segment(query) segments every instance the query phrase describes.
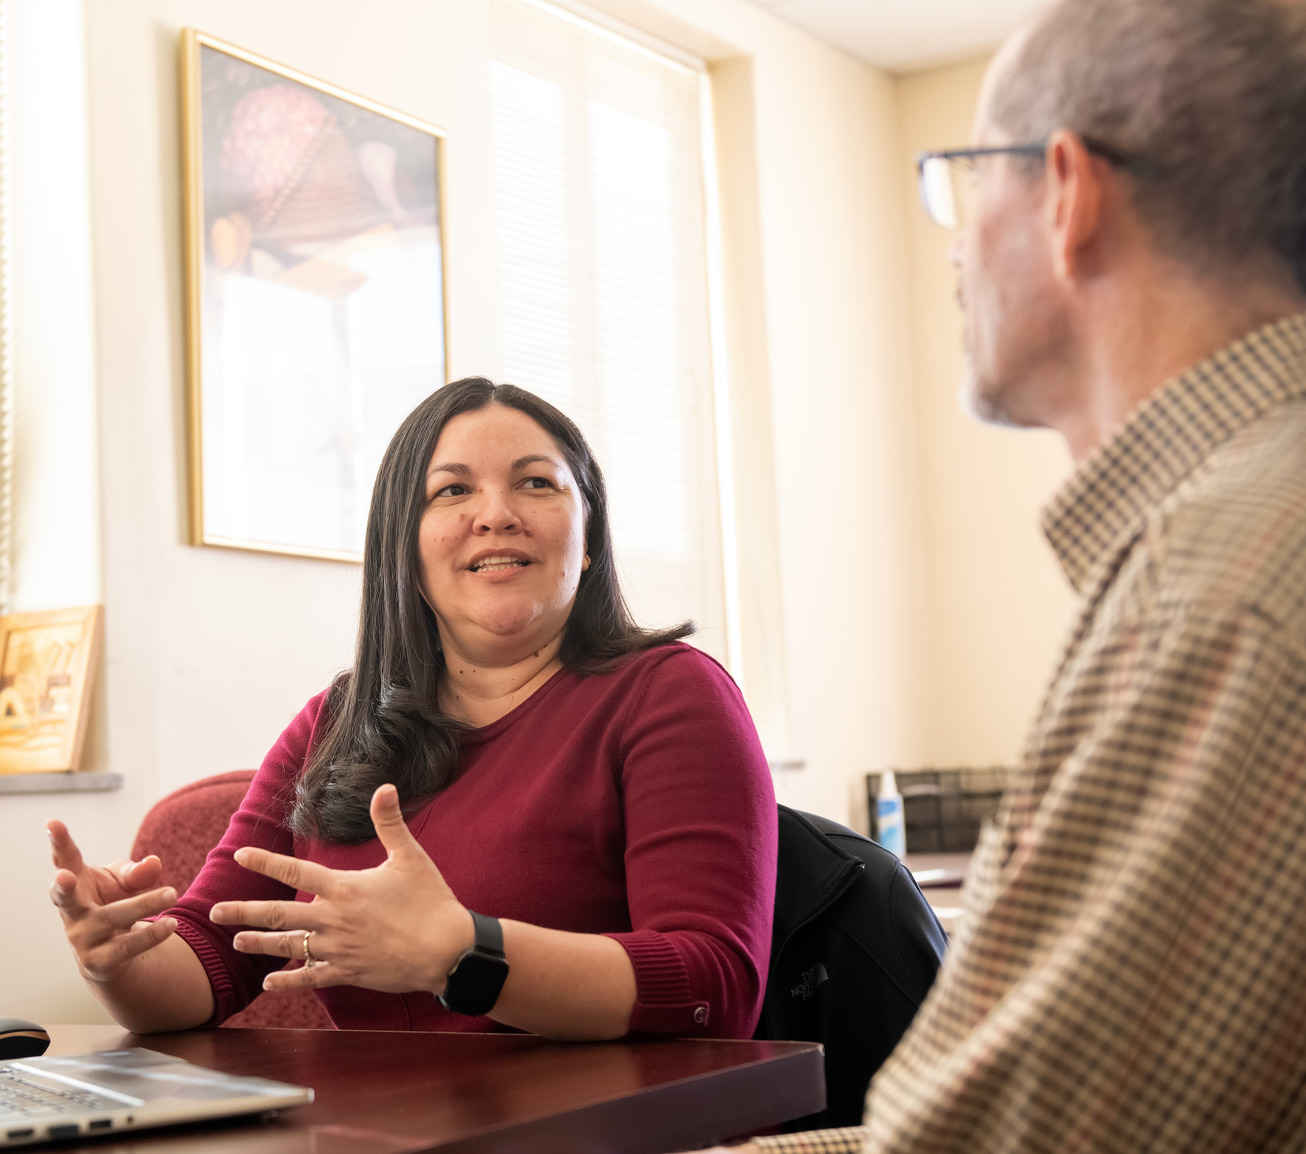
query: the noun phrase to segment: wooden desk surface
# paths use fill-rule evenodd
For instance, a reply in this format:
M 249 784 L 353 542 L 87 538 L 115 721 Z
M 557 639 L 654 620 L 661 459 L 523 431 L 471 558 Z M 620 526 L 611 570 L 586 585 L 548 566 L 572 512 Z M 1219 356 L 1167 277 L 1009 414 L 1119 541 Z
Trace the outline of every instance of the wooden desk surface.
M 824 1106 L 823 1055 L 814 1043 L 683 1040 L 566 1044 L 527 1035 L 220 1029 L 143 1037 L 105 1026 L 54 1026 L 50 1053 L 70 1054 L 139 1045 L 228 1072 L 263 1076 L 314 1088 L 315 1102 L 266 1120 L 239 1120 L 125 1134 L 122 1138 L 60 1144 L 59 1150 L 120 1154 L 414 1154 L 424 1151 L 492 1154 L 658 1154 L 710 1145 L 819 1110 Z
M 945 931 L 951 936 L 959 928 L 963 913 L 961 902 L 961 887 L 972 857 L 972 853 L 953 853 L 919 854 L 907 853 L 904 862 L 921 884 L 922 892 L 934 911 Z

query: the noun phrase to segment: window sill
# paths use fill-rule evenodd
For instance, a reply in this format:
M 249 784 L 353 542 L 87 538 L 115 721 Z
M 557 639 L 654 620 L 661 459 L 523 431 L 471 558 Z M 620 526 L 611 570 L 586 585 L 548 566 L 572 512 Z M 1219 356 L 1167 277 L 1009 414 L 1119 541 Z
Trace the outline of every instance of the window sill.
M 94 792 L 116 790 L 122 788 L 123 780 L 122 774 L 94 772 L 77 773 L 69 772 L 52 772 L 48 773 L 30 773 L 0 774 L 0 795 L 16 794 Z

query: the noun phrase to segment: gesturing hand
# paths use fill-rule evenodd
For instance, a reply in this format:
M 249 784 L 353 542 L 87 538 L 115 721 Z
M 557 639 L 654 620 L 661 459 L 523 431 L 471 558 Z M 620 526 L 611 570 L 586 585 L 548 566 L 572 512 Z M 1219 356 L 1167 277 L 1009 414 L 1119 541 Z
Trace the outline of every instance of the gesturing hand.
M 106 867 L 89 867 L 63 821 L 47 822 L 56 874 L 49 894 L 60 913 L 68 939 L 83 973 L 91 981 L 104 982 L 115 978 L 134 958 L 164 941 L 177 927 L 172 918 L 147 923 L 139 920 L 157 914 L 175 903 L 177 895 L 172 887 L 157 888 L 161 873 L 161 861 L 153 854 L 138 863 L 125 858 Z
M 436 866 L 405 824 L 394 785 L 379 786 L 371 799 L 371 820 L 388 857 L 384 863 L 368 870 L 341 870 L 249 847 L 235 851 L 235 860 L 243 867 L 316 896 L 312 902 L 282 901 L 223 902 L 213 905 L 210 916 L 216 924 L 262 927 L 237 933 L 233 945 L 243 952 L 306 960 L 302 968 L 269 974 L 263 986 L 271 991 L 346 984 L 391 993 L 425 990 L 439 994 L 458 956 L 473 944 L 474 930 L 470 915 L 454 896 Z

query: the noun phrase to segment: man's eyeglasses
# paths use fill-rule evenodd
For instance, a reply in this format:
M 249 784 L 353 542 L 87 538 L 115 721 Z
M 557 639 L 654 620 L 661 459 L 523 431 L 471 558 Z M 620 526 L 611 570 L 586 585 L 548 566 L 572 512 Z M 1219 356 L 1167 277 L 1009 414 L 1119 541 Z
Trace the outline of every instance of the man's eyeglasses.
M 919 191 L 927 215 L 937 224 L 948 229 L 962 228 L 973 216 L 975 192 L 975 165 L 977 159 L 1000 154 L 1038 158 L 1045 156 L 1045 143 L 1033 143 L 927 152 L 919 155 L 917 161 Z M 1116 166 L 1138 175 L 1145 175 L 1155 168 L 1150 163 L 1095 140 L 1081 137 L 1086 148 Z

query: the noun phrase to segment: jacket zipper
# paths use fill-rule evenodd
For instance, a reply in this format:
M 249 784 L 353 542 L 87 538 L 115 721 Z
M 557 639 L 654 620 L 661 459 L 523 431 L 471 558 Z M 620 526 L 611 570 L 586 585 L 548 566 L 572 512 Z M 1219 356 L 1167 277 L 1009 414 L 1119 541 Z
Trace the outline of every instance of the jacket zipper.
M 844 884 L 821 905 L 810 913 L 805 919 L 793 927 L 786 936 L 775 956 L 775 960 L 768 973 L 768 982 L 792 938 L 801 930 L 825 913 L 830 908 L 848 891 L 865 869 L 865 863 L 856 860 L 852 863 L 855 867 L 849 874 Z

